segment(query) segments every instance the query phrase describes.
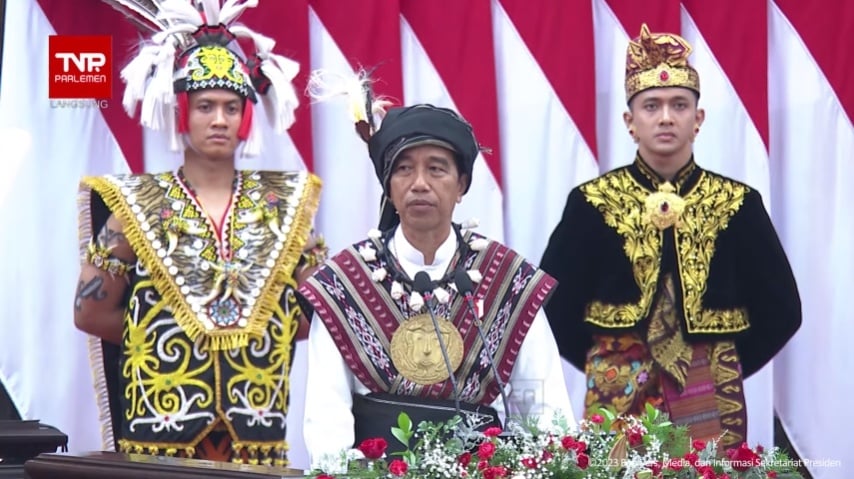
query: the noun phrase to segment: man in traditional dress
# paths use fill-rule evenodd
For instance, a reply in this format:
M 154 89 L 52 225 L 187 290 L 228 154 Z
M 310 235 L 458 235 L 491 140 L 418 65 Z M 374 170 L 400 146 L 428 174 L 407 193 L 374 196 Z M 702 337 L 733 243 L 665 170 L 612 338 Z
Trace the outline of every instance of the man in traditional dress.
M 638 148 L 635 161 L 571 190 L 562 219 L 552 234 L 540 266 L 560 282 L 554 298 L 545 309 L 563 356 L 588 376 L 585 406 L 588 415 L 604 405 L 620 413 L 641 414 L 647 402 L 668 412 L 676 423 L 687 424 L 694 438 L 718 438 L 724 431 L 723 446 L 735 446 L 746 439 L 747 425 L 743 381 L 767 363 L 797 331 L 801 322 L 801 303 L 792 270 L 758 192 L 747 185 L 699 167 L 694 161 L 693 143 L 706 115 L 698 106 L 700 93 L 699 76 L 687 60 L 691 48 L 684 39 L 671 33 L 650 33 L 646 25 L 628 47 L 625 86 L 628 108 L 623 119 Z
M 304 434 L 313 465 L 375 434 L 386 437 L 392 449 L 400 449 L 389 432 L 401 411 L 424 408 L 433 410 L 432 420 L 447 420 L 462 409 L 483 413 L 490 406 L 509 415 L 527 412 L 547 425 L 558 411 L 574 422 L 557 347 L 541 308 L 555 287 L 554 280 L 505 246 L 485 238 L 452 221 L 453 211 L 471 184 L 473 166 L 479 150 L 470 125 L 453 110 L 422 104 L 390 110 L 376 133 L 369 137 L 369 152 L 385 194 L 379 229 L 327 261 L 299 290 L 315 309 L 307 346 L 309 367 Z M 501 390 L 506 389 L 510 411 L 505 410 Z
M 83 178 L 80 195 L 80 232 L 83 263 L 74 309 L 76 327 L 92 335 L 99 398 L 108 446 L 114 441 L 120 451 L 261 464 L 287 465 L 286 420 L 293 347 L 302 312 L 294 297 L 298 278 L 323 259 L 323 250 L 309 234 L 319 198 L 320 180 L 307 172 L 237 171 L 234 163 L 240 147 L 243 155 L 257 154 L 260 141 L 254 103 L 263 98 L 267 115 L 280 134 L 292 123 L 297 100 L 290 81 L 299 69 L 295 63 L 270 52 L 274 42 L 241 26 L 230 31 L 229 25 L 250 4 L 229 2 L 221 9 L 218 0 L 199 1 L 169 0 L 160 3 L 160 11 L 141 19 L 159 31 L 121 73 L 126 82 L 125 105 L 132 116 L 139 100 L 143 125 L 170 132 L 174 149 L 183 146 L 184 164 L 175 171 L 156 174 L 116 175 Z M 249 37 L 258 49 L 248 61 L 236 52 L 236 35 Z

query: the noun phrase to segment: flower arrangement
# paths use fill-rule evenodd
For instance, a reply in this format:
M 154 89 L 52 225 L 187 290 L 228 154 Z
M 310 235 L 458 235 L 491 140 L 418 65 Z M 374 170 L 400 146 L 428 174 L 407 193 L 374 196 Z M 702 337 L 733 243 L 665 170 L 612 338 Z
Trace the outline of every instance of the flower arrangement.
M 648 406 L 643 416 L 618 416 L 605 408 L 571 428 L 562 416 L 554 417 L 550 428 L 543 430 L 530 421 L 511 421 L 507 431 L 492 427 L 480 432 L 457 417 L 443 423 L 424 422 L 414 427 L 407 415 L 402 413 L 391 433 L 407 448 L 395 458 L 386 458 L 387 441 L 381 438 L 364 440 L 357 448 L 341 455 L 338 467 L 324 467 L 325 471 L 314 471 L 314 478 L 323 479 L 366 478 L 436 479 L 441 478 L 482 479 L 534 479 L 545 478 L 568 479 L 802 479 L 791 459 L 778 448 L 749 448 L 746 444 L 721 452 L 717 441 L 691 441 L 685 426 L 678 426 L 669 421 L 666 414 Z

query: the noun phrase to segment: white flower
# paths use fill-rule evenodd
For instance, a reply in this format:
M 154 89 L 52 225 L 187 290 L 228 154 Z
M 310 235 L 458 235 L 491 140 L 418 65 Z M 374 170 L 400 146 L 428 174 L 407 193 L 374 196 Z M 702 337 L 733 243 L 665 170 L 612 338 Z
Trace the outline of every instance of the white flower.
M 410 296 L 409 303 L 410 308 L 416 311 L 420 311 L 423 307 L 425 303 L 424 299 L 420 293 L 416 292 L 412 292 Z
M 461 228 L 465 230 L 475 228 L 479 226 L 479 221 L 478 219 L 473 217 L 461 223 Z
M 353 461 L 363 459 L 365 458 L 364 453 L 360 450 L 356 448 L 352 448 L 347 451 L 346 456 L 347 460 L 349 461 Z
M 403 296 L 404 292 L 403 287 L 401 283 L 397 281 L 393 281 L 391 288 L 391 295 L 394 300 L 399 300 Z
M 451 295 L 444 289 L 440 287 L 436 287 L 433 291 L 434 296 L 440 304 L 447 304 Z
M 376 260 L 376 251 L 369 243 L 358 248 L 359 253 L 365 261 L 370 262 Z
M 488 245 L 489 241 L 484 238 L 477 238 L 472 240 L 469 244 L 472 250 L 477 251 L 481 251 L 485 249 Z
M 342 451 L 340 454 L 324 453 L 318 461 L 317 468 L 329 474 L 345 474 L 348 470 L 348 457 L 346 456 L 350 454 Z
M 482 280 L 482 276 L 480 272 L 476 269 L 472 269 L 467 271 L 467 273 L 472 282 L 477 283 L 478 283 Z
M 376 282 L 380 282 L 384 280 L 387 276 L 387 272 L 385 268 L 382 267 L 375 270 L 371 273 L 372 280 Z
M 368 238 L 373 239 L 379 239 L 382 235 L 381 231 L 375 228 L 373 228 L 369 230 L 367 234 Z

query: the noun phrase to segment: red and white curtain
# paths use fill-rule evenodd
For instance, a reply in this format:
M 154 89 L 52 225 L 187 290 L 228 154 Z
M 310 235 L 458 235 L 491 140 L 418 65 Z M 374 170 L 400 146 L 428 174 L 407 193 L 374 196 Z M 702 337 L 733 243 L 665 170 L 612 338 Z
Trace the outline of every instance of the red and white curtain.
M 762 192 L 797 276 L 804 307 L 804 327 L 773 364 L 748 381 L 750 442 L 772 443 L 772 410 L 776 409 L 799 454 L 805 459 L 842 461 L 842 467 L 810 467 L 815 478 L 845 478 L 848 446 L 843 399 L 854 394 L 854 382 L 846 374 L 854 365 L 845 347 L 853 326 L 846 290 L 854 281 L 854 216 L 843 207 L 854 202 L 849 183 L 854 181 L 854 75 L 848 53 L 854 41 L 854 4 L 843 0 L 804 2 L 796 0 L 661 0 L 638 2 L 603 0 L 268 0 L 242 18 L 248 25 L 278 40 L 276 51 L 301 62 L 298 90 L 304 89 L 307 72 L 318 67 L 342 73 L 374 68 L 375 90 L 401 104 L 428 102 L 457 109 L 473 124 L 479 142 L 492 150 L 476 163 L 473 187 L 458 210 L 458 219 L 479 218 L 482 232 L 506 243 L 537 263 L 572 186 L 633 159 L 634 147 L 620 117 L 625 108 L 623 81 L 626 42 L 647 22 L 652 31 L 681 32 L 696 49 L 691 59 L 700 73 L 706 121 L 694 148 L 699 164 L 750 184 Z M 6 278 L 0 293 L 0 376 L 23 416 L 53 424 L 70 435 L 70 449 L 77 451 L 102 448 L 84 335 L 74 329 L 71 315 L 78 271 L 75 198 L 77 179 L 84 174 L 172 169 L 181 162 L 159 135 L 144 131 L 120 109 L 121 83 L 115 74 L 114 95 L 107 108 L 53 108 L 47 97 L 47 41 L 50 34 L 111 34 L 117 69 L 124 64 L 140 36 L 119 14 L 98 0 L 22 0 L 7 2 L 0 100 L 3 170 L 0 181 L 0 269 Z M 357 138 L 342 104 L 310 104 L 306 98 L 288 135 L 276 138 L 266 134 L 264 158 L 240 161 L 247 168 L 310 169 L 323 177 L 324 189 L 317 225 L 335 251 L 364 235 L 377 221 L 380 192 L 363 143 Z M 305 359 L 300 349 L 295 363 L 290 438 L 294 465 L 307 466 L 299 418 Z M 567 382 L 580 415 L 584 384 L 580 375 L 567 366 Z

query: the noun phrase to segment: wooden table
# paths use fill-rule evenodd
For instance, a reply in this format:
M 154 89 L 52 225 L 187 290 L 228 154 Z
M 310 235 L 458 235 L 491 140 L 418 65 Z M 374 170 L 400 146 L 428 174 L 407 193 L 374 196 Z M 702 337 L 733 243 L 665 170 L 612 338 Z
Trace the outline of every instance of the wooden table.
M 267 466 L 256 466 L 201 460 L 172 458 L 160 456 L 106 452 L 93 452 L 76 454 L 58 453 L 44 453 L 24 465 L 26 476 L 31 479 L 132 479 L 155 478 L 181 479 L 198 478 L 239 479 L 277 479 L 295 477 L 306 477 L 302 470 L 278 468 Z

